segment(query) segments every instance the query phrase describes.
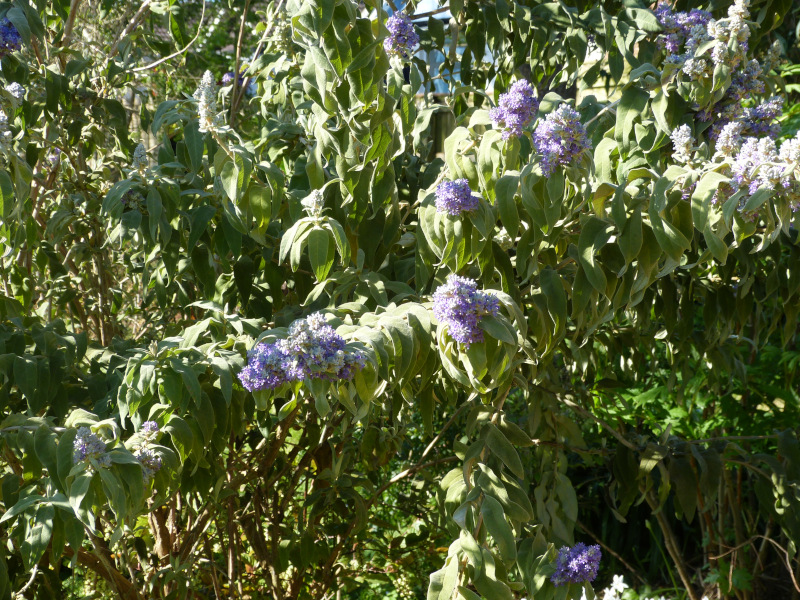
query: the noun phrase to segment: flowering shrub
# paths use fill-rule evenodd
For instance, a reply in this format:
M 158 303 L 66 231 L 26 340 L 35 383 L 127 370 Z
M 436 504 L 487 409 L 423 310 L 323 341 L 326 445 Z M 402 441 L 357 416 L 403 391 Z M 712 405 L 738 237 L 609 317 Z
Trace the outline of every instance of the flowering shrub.
M 386 22 L 386 27 L 388 30 L 389 34 L 384 40 L 383 45 L 388 55 L 405 59 L 409 59 L 414 50 L 418 45 L 420 41 L 419 37 L 416 32 L 414 26 L 407 15 L 403 13 L 395 13 L 390 16 Z
M 556 566 L 556 571 L 551 577 L 551 581 L 557 586 L 572 583 L 578 584 L 592 581 L 596 578 L 602 554 L 598 545 L 588 546 L 582 543 L 578 543 L 572 548 L 564 547 L 559 550 Z
M 290 326 L 287 337 L 274 343 L 262 343 L 248 353 L 249 365 L 238 374 L 243 386 L 250 391 L 268 389 L 273 389 L 289 382 L 315 378 L 330 381 L 351 379 L 356 371 L 364 366 L 365 357 L 359 350 L 348 348 L 345 341 L 330 325 L 326 324 L 322 313 L 315 313 L 305 319 L 296 321 Z
M 479 198 L 473 194 L 466 179 L 458 179 L 460 180 L 443 182 L 437 186 L 435 194 L 437 211 L 450 214 L 454 216 L 458 216 L 465 212 L 471 212 L 477 209 L 479 204 Z
M 430 600 L 570 600 L 635 593 L 610 575 L 624 567 L 667 579 L 690 600 L 709 590 L 740 598 L 788 596 L 800 538 L 796 382 L 800 285 L 798 244 L 800 137 L 780 136 L 781 2 L 737 2 L 682 11 L 668 5 L 484 0 L 384 7 L 381 3 L 323 0 L 213 5 L 195 1 L 114 5 L 101 17 L 80 2 L 32 4 L 18 0 L 0 6 L 0 454 L 0 597 L 78 595 L 126 599 L 211 597 L 328 598 L 426 597 Z M 584 532 L 611 551 L 574 542 Z

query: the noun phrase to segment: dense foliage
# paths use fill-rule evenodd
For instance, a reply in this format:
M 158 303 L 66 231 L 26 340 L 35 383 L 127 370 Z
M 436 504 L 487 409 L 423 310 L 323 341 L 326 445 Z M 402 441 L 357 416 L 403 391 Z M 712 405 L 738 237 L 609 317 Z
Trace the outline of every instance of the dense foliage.
M 608 600 L 623 592 L 622 572 L 646 594 L 749 599 L 799 594 L 800 444 L 797 440 L 800 290 L 800 138 L 782 112 L 796 39 L 790 0 L 716 2 L 705 8 L 609 1 L 452 0 L 447 4 L 335 0 L 103 3 L 0 2 L 0 216 L 0 525 L 0 596 L 146 598 L 410 598 L 478 600 L 595 598 L 592 581 Z

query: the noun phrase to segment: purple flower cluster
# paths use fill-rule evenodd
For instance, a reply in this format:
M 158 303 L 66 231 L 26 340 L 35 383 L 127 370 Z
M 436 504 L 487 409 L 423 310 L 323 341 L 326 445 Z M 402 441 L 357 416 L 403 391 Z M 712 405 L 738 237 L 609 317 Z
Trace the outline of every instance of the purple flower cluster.
M 773 198 L 785 200 L 793 211 L 800 210 L 800 182 L 798 178 L 800 159 L 800 136 L 784 141 L 779 152 L 774 141 L 770 137 L 759 138 L 751 137 L 741 138 L 738 151 L 724 152 L 730 159 L 731 182 L 720 186 L 712 201 L 715 205 L 724 202 L 738 190 L 745 190 L 746 194 L 740 202 L 738 207 L 741 212 L 750 197 L 760 188 L 770 190 Z M 733 129 L 733 125 L 729 125 L 720 136 L 720 140 L 728 133 L 728 129 Z M 747 216 L 754 218 L 754 214 Z
M 144 483 L 146 484 L 150 482 L 157 471 L 161 468 L 162 464 L 161 458 L 153 449 L 145 447 L 141 447 L 134 455 L 141 465 L 142 469 Z
M 585 151 L 591 148 L 591 143 L 588 138 L 586 129 L 581 122 L 579 113 L 566 104 L 562 104 L 556 110 L 545 117 L 544 121 L 540 122 L 534 133 L 533 140 L 536 151 L 542 155 L 542 174 L 546 177 L 550 176 L 558 165 L 566 165 L 571 163 L 573 159 Z
M 479 198 L 473 194 L 466 179 L 460 179 L 452 181 L 447 181 L 440 183 L 437 187 L 435 192 L 436 200 L 436 207 L 438 212 L 445 212 L 453 216 L 457 216 L 465 212 L 470 212 L 476 210 L 479 205 Z
M 679 56 L 684 54 L 688 51 L 699 45 L 700 41 L 706 33 L 707 24 L 713 16 L 709 12 L 693 8 L 690 12 L 674 12 L 669 5 L 660 5 L 654 12 L 657 19 L 666 32 L 658 37 L 658 44 L 670 55 Z
M 512 137 L 520 137 L 524 128 L 533 120 L 540 104 L 533 94 L 533 89 L 528 81 L 522 80 L 513 83 L 508 92 L 500 95 L 498 102 L 498 106 L 491 109 L 489 114 L 496 127 L 501 128 L 503 139 L 507 140 Z
M 414 28 L 414 27 L 406 13 L 398 12 L 389 17 L 386 24 L 389 34 L 384 41 L 384 48 L 389 55 L 399 57 L 403 59 L 409 59 L 414 49 L 419 44 L 420 39 Z
M 73 464 L 94 459 L 102 466 L 106 467 L 110 466 L 110 457 L 105 455 L 106 449 L 106 444 L 94 433 L 87 427 L 80 427 L 73 443 Z
M 479 324 L 484 315 L 496 316 L 499 311 L 499 302 L 496 297 L 482 290 L 478 290 L 476 281 L 452 274 L 447 277 L 447 282 L 436 290 L 433 296 L 433 314 L 439 322 L 447 326 L 449 335 L 457 342 L 464 344 L 468 348 L 472 343 L 483 341 L 484 335 Z
M 4 17 L 0 21 L 0 58 L 1 58 L 10 53 L 20 49 L 22 44 L 22 39 L 18 31 L 8 18 Z
M 708 24 L 707 28 L 709 36 L 715 41 L 711 52 L 712 60 L 715 65 L 728 65 L 734 71 L 742 61 L 749 47 L 748 41 L 750 34 L 750 30 L 747 20 L 750 15 L 749 8 L 750 0 L 735 0 L 728 10 L 728 17 L 717 21 L 712 20 Z
M 154 421 L 145 421 L 142 425 L 139 432 L 142 435 L 148 438 L 152 438 L 159 432 L 159 428 L 158 424 Z
M 573 583 L 578 584 L 592 581 L 596 578 L 601 558 L 600 545 L 587 546 L 581 542 L 571 548 L 563 546 L 559 551 L 556 566 L 556 571 L 551 577 L 551 582 L 557 586 Z
M 738 153 L 734 158 L 731 166 L 733 182 L 741 188 L 746 187 L 751 195 L 755 193 L 759 187 L 765 187 L 769 189 L 774 189 L 785 181 L 783 174 L 783 165 L 778 164 L 780 160 L 775 143 L 771 138 L 759 138 L 750 137 L 745 140 Z M 789 184 L 786 180 L 784 187 Z
M 254 79 L 251 78 L 248 83 L 245 94 L 248 98 L 254 96 L 257 90 L 257 85 Z M 221 81 L 222 86 L 229 86 L 233 84 L 234 78 L 234 71 L 229 71 L 224 74 Z M 238 83 L 239 87 L 244 86 L 245 77 L 244 72 L 244 68 L 240 72 L 238 79 Z
M 250 391 L 277 388 L 285 383 L 310 379 L 320 379 L 330 381 L 351 379 L 357 370 L 363 367 L 366 359 L 362 352 L 348 348 L 344 339 L 327 323 L 321 313 L 314 313 L 305 319 L 297 320 L 290 326 L 287 338 L 271 343 L 261 343 L 248 353 L 248 365 L 238 374 L 243 386 Z

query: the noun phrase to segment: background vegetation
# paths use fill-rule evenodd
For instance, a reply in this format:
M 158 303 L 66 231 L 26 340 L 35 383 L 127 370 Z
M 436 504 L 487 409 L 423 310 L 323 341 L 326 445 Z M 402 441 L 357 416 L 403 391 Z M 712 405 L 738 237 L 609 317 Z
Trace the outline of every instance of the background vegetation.
M 737 71 L 726 64 L 704 79 L 688 80 L 670 67 L 653 6 L 631 2 L 456 1 L 405 6 L 420 37 L 419 52 L 408 60 L 390 59 L 384 48 L 387 17 L 403 6 L 349 0 L 61 2 L 15 0 L 0 9 L 21 36 L 20 47 L 1 56 L 2 88 L 16 81 L 25 89 L 22 102 L 0 91 L 10 133 L 0 167 L 0 596 L 34 598 L 425 598 L 429 600 L 592 597 L 591 587 L 550 583 L 558 548 L 580 541 L 603 547 L 598 592 L 622 574 L 631 586 L 624 598 L 797 598 L 800 593 L 798 330 L 800 267 L 796 213 L 780 196 L 761 189 L 740 204 L 711 201 L 731 173 L 698 115 L 723 103 Z M 249 349 L 317 310 L 365 355 L 367 364 L 350 382 L 310 382 L 250 394 L 238 382 Z M 789 0 L 753 1 L 748 54 L 766 64 L 764 93 L 744 99 L 744 109 L 781 93 L 786 97 L 779 138 L 792 139 L 800 126 L 798 10 Z M 451 272 L 470 277 L 501 298 L 501 313 L 485 327 L 487 340 L 464 349 L 433 316 L 430 298 Z M 563 102 L 577 108 L 593 148 L 545 178 L 530 132 Z M 513 82 L 528 79 L 540 101 L 538 120 L 519 138 L 504 139 L 487 112 Z M 440 181 L 465 178 L 482 201 L 472 215 L 450 218 L 435 211 L 434 192 Z M 206 69 L 214 76 L 218 119 L 209 128 L 198 119 L 198 87 Z M 87 427 L 106 444 L 103 463 L 73 460 L 79 427 Z M 696 139 L 692 164 L 676 162 L 670 134 L 686 123 Z M 149 479 L 137 454 L 145 446 L 157 453 L 162 467 Z M 325 210 L 314 215 L 301 202 L 321 190 Z M 157 421 L 161 432 L 148 445 L 141 431 L 145 421 Z M 729 2 L 714 2 L 706 9 L 724 19 Z M 146 150 L 146 162 L 133 162 L 138 143 Z M 765 58 L 776 40 L 780 61 Z

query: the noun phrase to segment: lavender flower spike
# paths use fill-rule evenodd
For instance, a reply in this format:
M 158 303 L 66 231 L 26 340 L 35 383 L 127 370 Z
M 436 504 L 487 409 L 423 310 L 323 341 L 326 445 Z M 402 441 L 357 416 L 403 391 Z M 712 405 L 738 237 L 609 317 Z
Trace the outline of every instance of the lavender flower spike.
M 311 379 L 319 379 L 333 381 L 351 379 L 357 370 L 361 369 L 365 364 L 366 359 L 362 352 L 347 348 L 346 342 L 325 320 L 321 313 L 315 313 L 305 319 L 297 320 L 290 326 L 287 338 L 271 343 L 261 343 L 248 353 L 248 364 L 238 375 L 243 386 L 250 391 L 274 389 L 286 383 Z
M 436 198 L 436 207 L 438 212 L 445 212 L 453 216 L 458 216 L 465 212 L 470 212 L 476 210 L 479 205 L 479 198 L 473 194 L 466 179 L 459 179 L 452 181 L 446 181 L 439 184 L 435 192 Z
M 216 83 L 211 72 L 207 70 L 204 74 L 198 87 L 193 96 L 197 101 L 198 112 L 200 124 L 199 131 L 204 132 L 212 131 L 218 127 L 218 118 L 216 106 L 216 96 L 217 94 Z
M 499 311 L 499 302 L 496 297 L 484 291 L 478 290 L 476 282 L 470 279 L 451 274 L 444 285 L 440 286 L 433 295 L 433 311 L 434 315 L 440 323 L 447 326 L 449 335 L 457 342 L 464 344 L 468 348 L 472 343 L 483 341 L 484 337 L 483 332 L 480 327 L 480 321 L 485 314 L 496 316 Z
M 135 458 L 141 463 L 144 483 L 147 484 L 153 478 L 155 474 L 162 466 L 162 461 L 160 456 L 152 449 L 145 447 L 143 447 L 134 454 Z
M 20 34 L 16 28 L 7 17 L 0 18 L 0 58 L 1 58 L 12 52 L 19 50 L 22 45 L 22 39 Z
M 543 156 L 541 166 L 543 175 L 548 178 L 558 165 L 566 165 L 571 163 L 573 159 L 592 147 L 584 126 L 580 121 L 580 114 L 566 104 L 562 104 L 542 122 L 538 125 L 533 137 L 533 141 L 537 152 Z
M 409 59 L 414 49 L 419 44 L 420 39 L 407 15 L 401 12 L 398 12 L 389 17 L 386 24 L 389 34 L 384 41 L 384 48 L 389 56 L 395 56 L 404 59 Z
M 489 114 L 496 127 L 502 129 L 503 140 L 513 137 L 518 137 L 522 135 L 523 129 L 532 121 L 539 106 L 538 100 L 534 99 L 532 87 L 528 81 L 521 80 L 514 83 L 510 88 L 508 92 L 500 95 L 497 107 L 491 109 Z
M 596 578 L 601 558 L 600 545 L 587 546 L 581 542 L 571 548 L 563 547 L 559 550 L 556 566 L 556 571 L 551 577 L 551 582 L 557 586 L 573 583 L 578 584 L 592 581 Z
M 93 458 L 102 466 L 110 466 L 110 457 L 104 455 L 106 451 L 106 444 L 94 433 L 87 427 L 80 427 L 73 443 L 73 464 L 86 461 Z

